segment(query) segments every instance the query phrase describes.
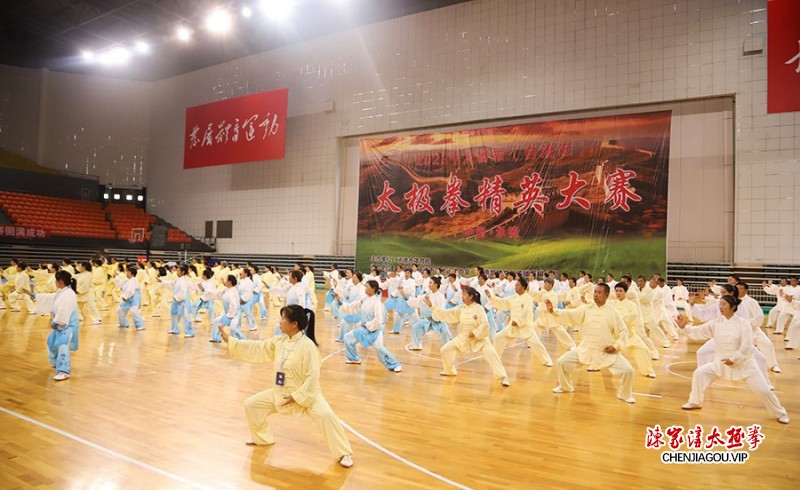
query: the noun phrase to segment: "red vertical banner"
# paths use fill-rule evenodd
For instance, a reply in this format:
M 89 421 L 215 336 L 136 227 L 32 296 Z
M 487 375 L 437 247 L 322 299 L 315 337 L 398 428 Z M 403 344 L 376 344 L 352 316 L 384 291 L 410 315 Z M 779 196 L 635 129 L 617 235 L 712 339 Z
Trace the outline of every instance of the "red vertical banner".
M 288 87 L 187 108 L 184 138 L 184 169 L 265 160 L 280 159 L 284 157 L 288 93 Z
M 768 0 L 768 7 L 768 113 L 775 113 L 800 111 L 800 0 Z

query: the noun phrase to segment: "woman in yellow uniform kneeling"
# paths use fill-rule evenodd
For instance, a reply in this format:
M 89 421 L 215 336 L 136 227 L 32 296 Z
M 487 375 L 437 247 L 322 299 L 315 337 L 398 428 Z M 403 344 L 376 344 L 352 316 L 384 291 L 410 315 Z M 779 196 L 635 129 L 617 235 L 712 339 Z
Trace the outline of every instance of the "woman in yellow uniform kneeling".
M 321 360 L 314 334 L 314 312 L 297 305 L 291 305 L 280 309 L 280 326 L 281 334 L 265 340 L 238 340 L 231 337 L 227 328 L 220 326 L 220 332 L 223 340 L 228 343 L 228 351 L 232 358 L 254 363 L 264 363 L 273 362 L 275 370 L 275 387 L 252 396 L 245 401 L 245 409 L 252 439 L 245 444 L 254 446 L 265 446 L 274 444 L 274 438 L 269 428 L 267 417 L 274 413 L 296 416 L 307 414 L 317 423 L 332 455 L 337 458 L 340 465 L 348 468 L 353 465 L 352 450 L 341 424 L 322 394 L 319 383 Z

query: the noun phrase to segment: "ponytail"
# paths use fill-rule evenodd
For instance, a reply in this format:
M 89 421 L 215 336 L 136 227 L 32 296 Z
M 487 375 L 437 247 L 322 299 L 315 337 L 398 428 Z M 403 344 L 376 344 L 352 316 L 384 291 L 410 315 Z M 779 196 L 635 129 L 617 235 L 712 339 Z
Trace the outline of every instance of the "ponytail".
M 77 282 L 75 278 L 71 278 L 69 286 L 76 294 L 77 292 Z
M 313 310 L 308 308 L 304 309 L 307 320 L 307 325 L 304 331 L 306 336 L 316 345 L 318 345 L 315 336 L 315 314 Z

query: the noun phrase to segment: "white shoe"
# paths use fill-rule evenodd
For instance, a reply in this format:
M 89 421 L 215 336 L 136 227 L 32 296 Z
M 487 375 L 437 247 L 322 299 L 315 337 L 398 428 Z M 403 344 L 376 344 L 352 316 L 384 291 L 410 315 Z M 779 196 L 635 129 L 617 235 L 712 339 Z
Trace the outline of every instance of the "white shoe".
M 634 404 L 636 400 L 635 399 L 634 397 L 622 398 L 624 397 L 617 396 L 617 398 L 625 402 L 630 404 Z
M 184 335 L 184 338 L 193 338 L 196 336 L 194 335 Z
M 256 331 L 259 329 L 256 327 L 253 327 L 249 328 L 249 331 Z
M 352 467 L 354 463 L 351 455 L 344 455 L 339 461 L 340 466 L 347 468 L 348 468 Z
M 701 409 L 702 407 L 701 405 L 689 402 L 680 407 L 684 410 L 690 410 Z
M 91 323 L 94 325 L 99 325 L 103 323 L 102 320 L 95 320 Z
M 38 313 L 35 310 L 33 311 L 28 311 L 28 314 L 31 315 L 35 315 Z
M 646 377 L 651 378 L 656 378 L 656 374 L 654 373 L 648 373 L 647 375 L 646 373 Z
M 677 336 L 675 336 L 671 339 L 674 341 L 679 341 L 679 337 Z
M 0 310 L 3 310 L 8 308 L 4 305 L 1 305 L 0 303 Z
M 555 393 L 559 394 L 564 393 L 570 393 L 574 392 L 574 389 L 569 391 L 564 390 L 560 387 L 562 386 L 558 386 L 554 388 L 553 388 L 552 392 Z
M 159 317 L 162 315 L 159 313 L 154 313 L 150 316 L 153 317 Z
M 509 379 L 506 377 L 504 377 L 501 382 L 502 386 L 507 387 L 511 386 L 510 385 Z
M 442 371 L 441 373 L 440 371 L 440 376 L 447 377 L 453 377 L 457 375 L 453 374 L 450 374 L 444 371 Z
M 22 311 L 18 308 L 13 308 L 12 307 L 11 312 L 19 312 Z
M 392 370 L 394 371 L 392 372 L 398 373 L 402 372 L 402 366 L 398 366 Z
M 783 415 L 777 419 L 779 423 L 784 424 L 789 424 L 790 421 L 788 416 L 787 415 Z
M 544 364 L 545 367 L 553 367 L 554 363 L 551 361 L 549 361 Z
M 662 344 L 661 347 L 667 349 L 665 348 L 670 348 L 671 346 L 672 345 L 668 343 L 666 344 Z
M 196 318 L 192 321 L 195 323 L 200 323 L 202 320 L 200 318 Z
M 70 375 L 64 372 L 59 372 L 52 378 L 57 381 L 65 380 L 71 377 L 70 376 Z
M 772 373 L 773 372 L 776 373 L 780 373 L 783 371 L 778 367 L 780 366 L 776 365 L 771 368 Z
M 356 361 L 346 360 L 345 363 L 346 364 L 360 365 L 361 363 L 361 361 Z
M 651 356 L 651 360 L 656 361 L 660 359 L 661 358 L 657 355 L 655 356 Z

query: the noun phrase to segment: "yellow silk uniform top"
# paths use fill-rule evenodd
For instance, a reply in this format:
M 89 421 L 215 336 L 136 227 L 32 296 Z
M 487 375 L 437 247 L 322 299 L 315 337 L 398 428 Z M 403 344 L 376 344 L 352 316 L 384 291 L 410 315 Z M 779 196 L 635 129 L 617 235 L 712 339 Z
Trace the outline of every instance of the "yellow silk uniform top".
M 92 284 L 96 287 L 100 287 L 105 284 L 106 278 L 106 273 L 102 267 L 93 267 L 91 272 L 92 278 Z
M 639 310 L 637 304 L 630 300 L 626 298 L 626 299 L 612 303 L 612 307 L 620 314 L 627 328 L 627 332 L 626 347 L 634 347 L 632 346 L 646 348 L 643 342 L 636 332 L 636 328 L 639 321 Z
M 506 310 L 510 311 L 510 317 L 511 321 L 506 328 L 510 328 L 512 336 L 517 337 L 526 337 L 531 334 L 535 323 L 533 312 L 533 298 L 528 294 L 520 295 L 516 294 L 506 298 L 491 297 L 490 302 L 493 307 L 498 310 Z M 515 321 L 518 327 L 512 326 Z
M 561 324 L 574 327 L 582 326 L 582 341 L 575 349 L 579 357 L 579 363 L 588 364 L 590 368 L 597 369 L 609 366 L 615 362 L 618 354 L 609 354 L 603 350 L 612 344 L 619 353 L 626 344 L 627 334 L 627 328 L 620 314 L 608 303 L 602 306 L 592 303 L 575 309 L 565 310 L 554 310 L 553 314 Z
M 432 314 L 434 320 L 451 324 L 458 323 L 458 333 L 453 340 L 458 348 L 463 352 L 478 352 L 488 340 L 489 334 L 489 324 L 484 307 L 478 303 L 473 303 L 470 305 L 462 305 L 448 310 L 439 308 L 435 306 L 431 306 Z M 473 338 L 468 337 L 470 333 L 474 334 Z
M 636 294 L 640 308 L 642 321 L 646 325 L 655 323 L 655 319 L 653 309 L 653 301 L 654 297 L 652 288 L 645 288 L 639 290 Z
M 234 338 L 229 338 L 228 351 L 232 358 L 253 363 L 273 363 L 275 372 L 285 372 L 284 386 L 273 385 L 272 394 L 277 414 L 300 416 L 312 405 L 316 398 L 322 396 L 319 384 L 321 360 L 320 352 L 314 342 L 299 331 L 292 337 L 280 335 L 263 340 L 238 340 Z M 284 397 L 291 395 L 296 402 L 281 406 Z
M 76 281 L 77 297 L 77 302 L 86 302 L 89 300 L 89 296 L 91 292 L 92 278 L 92 273 L 88 271 L 84 271 L 79 273 L 75 276 Z
M 537 301 L 537 306 L 539 313 L 538 323 L 541 328 L 550 328 L 556 326 L 557 322 L 553 315 L 548 312 L 545 301 L 549 300 L 555 309 L 558 304 L 563 298 L 563 297 L 551 289 L 550 291 L 542 290 L 534 292 L 528 291 L 526 294 L 530 296 L 535 301 Z

